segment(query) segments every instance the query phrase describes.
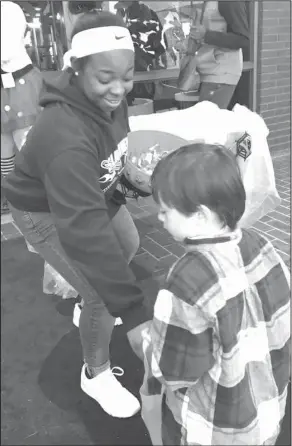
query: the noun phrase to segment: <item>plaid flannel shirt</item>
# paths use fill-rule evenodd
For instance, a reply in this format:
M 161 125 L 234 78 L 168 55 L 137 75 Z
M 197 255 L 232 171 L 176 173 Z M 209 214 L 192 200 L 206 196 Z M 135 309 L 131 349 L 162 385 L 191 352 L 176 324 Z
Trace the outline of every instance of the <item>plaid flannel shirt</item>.
M 234 231 L 232 239 L 226 243 L 193 246 L 171 269 L 163 289 L 159 292 L 155 306 L 152 326 L 148 336 L 148 345 L 145 349 L 145 376 L 141 391 L 146 395 L 154 397 L 163 389 L 162 408 L 162 433 L 163 445 L 254 445 L 273 444 L 279 433 L 281 420 L 284 416 L 288 384 L 290 376 L 290 307 L 289 272 L 282 260 L 268 241 L 252 230 Z

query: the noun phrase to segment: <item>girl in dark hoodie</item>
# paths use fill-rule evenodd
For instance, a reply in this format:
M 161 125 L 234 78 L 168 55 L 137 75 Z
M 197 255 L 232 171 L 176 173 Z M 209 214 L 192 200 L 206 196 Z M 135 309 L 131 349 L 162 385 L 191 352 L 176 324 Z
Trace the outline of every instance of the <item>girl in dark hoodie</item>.
M 6 178 L 5 193 L 10 204 L 13 217 L 26 239 L 41 256 L 74 287 L 84 301 L 79 327 L 85 363 L 81 373 L 81 389 L 99 403 L 106 412 L 115 417 L 125 418 L 134 415 L 140 408 L 139 401 L 117 381 L 110 366 L 109 346 L 116 317 L 120 317 L 126 327 L 130 344 L 137 354 L 141 351 L 141 333 L 148 324 L 148 317 L 143 304 L 143 296 L 128 265 L 138 248 L 139 238 L 135 225 L 124 204 L 123 196 L 117 190 L 117 185 L 124 168 L 127 156 L 128 117 L 125 96 L 133 88 L 134 50 L 131 37 L 121 18 L 105 11 L 101 13 L 91 12 L 80 17 L 75 25 L 70 53 L 71 72 L 65 71 L 54 82 L 46 84 L 46 91 L 39 102 L 44 108 L 16 160 L 15 171 Z

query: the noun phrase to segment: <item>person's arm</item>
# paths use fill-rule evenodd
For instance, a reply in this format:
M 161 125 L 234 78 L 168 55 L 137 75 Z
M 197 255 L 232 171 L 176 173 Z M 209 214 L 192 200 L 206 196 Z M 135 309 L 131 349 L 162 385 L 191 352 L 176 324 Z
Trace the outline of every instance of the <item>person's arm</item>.
M 143 304 L 144 298 L 141 290 L 135 282 L 135 278 L 124 257 L 108 216 L 107 207 L 103 193 L 99 186 L 98 177 L 98 163 L 92 154 L 83 150 L 71 149 L 59 155 L 51 164 L 47 170 L 45 177 L 45 184 L 50 208 L 62 246 L 75 267 L 80 271 L 104 302 L 109 312 L 115 317 L 121 317 L 127 330 L 131 330 L 149 319 Z
M 238 0 L 236 1 L 219 1 L 218 4 L 219 11 L 221 15 L 225 20 L 227 24 L 227 32 L 225 33 L 211 30 L 207 30 L 204 39 L 205 43 L 219 47 L 234 50 L 247 47 L 249 46 L 249 42 L 250 36 L 248 19 L 247 2 Z

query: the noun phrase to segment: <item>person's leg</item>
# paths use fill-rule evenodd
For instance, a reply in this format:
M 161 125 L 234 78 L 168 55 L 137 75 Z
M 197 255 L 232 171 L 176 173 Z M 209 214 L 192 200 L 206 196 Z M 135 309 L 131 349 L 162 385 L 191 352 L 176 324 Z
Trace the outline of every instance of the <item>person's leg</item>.
M 81 387 L 87 394 L 93 398 L 111 415 L 119 417 L 130 417 L 140 409 L 138 400 L 119 384 L 110 371 L 109 346 L 114 325 L 115 318 L 110 315 L 98 294 L 89 284 L 80 271 L 75 269 L 61 246 L 56 229 L 50 214 L 46 213 L 30 213 L 17 210 L 10 205 L 14 221 L 28 242 L 43 258 L 49 264 L 80 294 L 84 301 L 84 305 L 81 315 L 79 329 L 85 365 L 82 370 L 81 381 Z
M 109 314 L 100 298 L 80 272 L 75 269 L 61 246 L 55 226 L 49 213 L 32 213 L 20 211 L 15 209 L 10 205 L 12 213 L 12 217 L 27 241 L 41 256 L 44 260 L 52 266 L 82 297 L 85 303 L 86 311 L 83 316 L 84 323 L 80 325 L 80 333 L 84 359 L 87 364 L 92 367 L 105 368 L 109 366 L 109 345 L 114 322 L 114 318 Z
M 199 94 L 200 94 L 198 102 L 207 101 L 217 104 L 219 108 L 223 109 L 227 109 L 227 108 L 235 90 L 236 85 L 230 85 L 226 84 L 214 83 L 202 82 Z
M 20 151 L 26 139 L 28 133 L 31 127 L 31 126 L 20 129 L 18 129 L 13 131 L 11 136 L 12 136 L 14 143 L 14 147 L 19 151 Z M 37 253 L 31 245 L 26 241 L 27 247 L 30 252 Z
M 228 108 L 230 110 L 232 110 L 235 105 L 238 104 L 245 106 L 251 109 L 251 96 L 250 92 L 251 80 L 251 72 L 249 71 L 243 71 L 230 102 Z
M 4 180 L 7 175 L 14 170 L 15 158 L 15 146 L 13 138 L 11 133 L 1 133 L 1 184 L 2 186 L 2 179 Z M 9 211 L 7 201 L 1 186 L 1 213 Z
M 140 241 L 138 232 L 134 222 L 126 206 L 122 205 L 117 213 L 112 220 L 112 223 L 115 234 L 119 242 L 125 257 L 125 258 L 129 264 L 137 252 L 139 247 Z M 84 305 L 83 299 L 80 304 L 76 304 L 75 307 L 73 321 L 75 325 L 79 326 L 80 316 L 80 312 Z M 118 325 L 123 322 L 119 319 L 115 321 Z
M 15 144 L 13 138 L 12 133 L 1 133 L 1 175 L 5 178 L 10 172 L 14 170 L 15 148 Z

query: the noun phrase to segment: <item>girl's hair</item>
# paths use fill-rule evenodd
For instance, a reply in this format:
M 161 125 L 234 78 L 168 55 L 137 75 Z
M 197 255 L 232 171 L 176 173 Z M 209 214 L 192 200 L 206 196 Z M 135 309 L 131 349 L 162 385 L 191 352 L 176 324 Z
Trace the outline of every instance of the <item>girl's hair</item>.
M 198 211 L 200 205 L 204 205 L 217 214 L 223 223 L 233 230 L 244 213 L 246 196 L 245 191 L 236 159 L 232 152 L 222 146 L 199 143 L 184 146 L 161 159 L 155 167 L 151 180 L 154 200 L 158 203 L 162 202 L 167 206 L 175 209 L 188 216 Z
M 95 10 L 93 11 L 87 12 L 79 16 L 75 24 L 71 35 L 71 39 L 78 33 L 89 29 L 110 26 L 120 26 L 126 28 L 126 25 L 121 17 L 107 11 L 102 11 L 100 12 Z

